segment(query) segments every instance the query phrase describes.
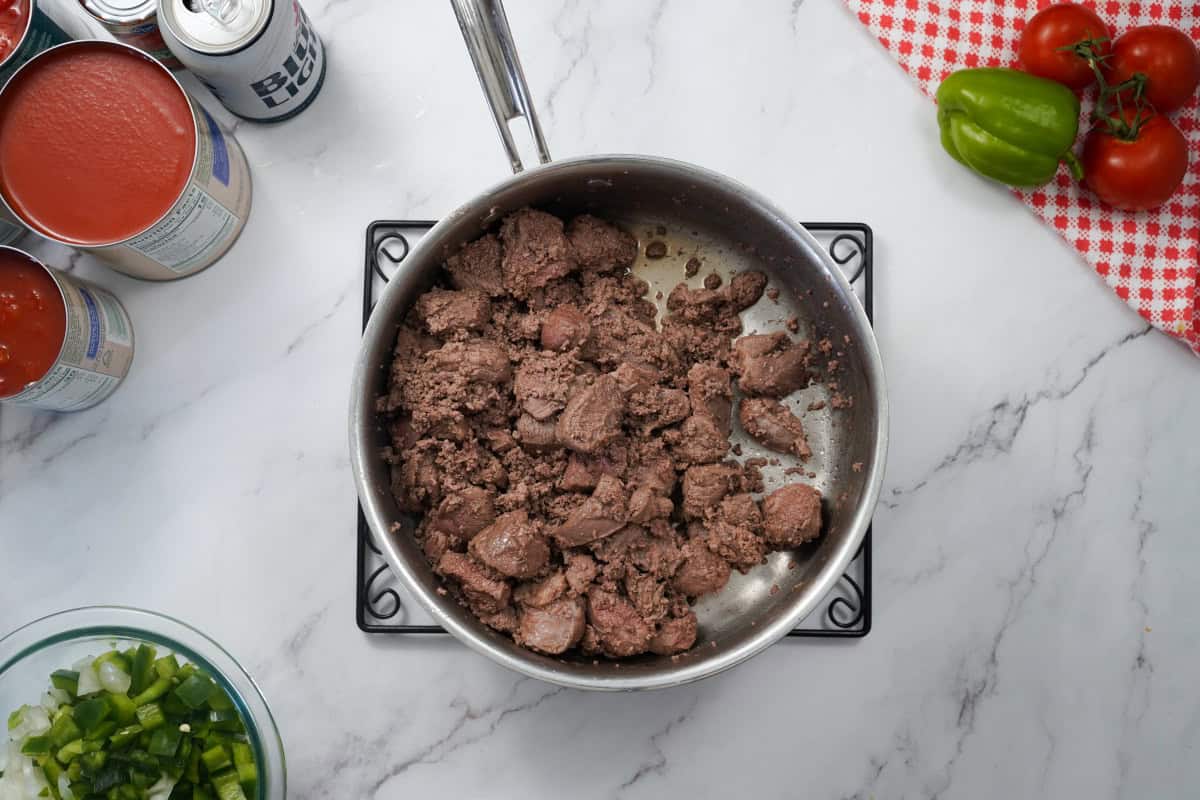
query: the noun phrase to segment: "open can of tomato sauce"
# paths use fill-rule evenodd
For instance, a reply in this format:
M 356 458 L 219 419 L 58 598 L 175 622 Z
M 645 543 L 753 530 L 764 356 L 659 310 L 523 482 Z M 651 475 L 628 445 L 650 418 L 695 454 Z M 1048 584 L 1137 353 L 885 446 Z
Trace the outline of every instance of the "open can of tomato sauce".
M 87 12 L 104 26 L 117 40 L 133 46 L 149 54 L 173 71 L 184 67 L 166 46 L 158 25 L 157 0 L 79 0 Z
M 85 40 L 61 44 L 40 53 L 20 68 L 0 91 L 0 195 L 7 210 L 28 227 L 51 240 L 93 253 L 121 273 L 150 280 L 171 280 L 196 273 L 218 260 L 236 241 L 250 212 L 251 182 L 246 158 L 235 140 L 182 87 L 168 69 L 138 49 L 116 42 Z
M 133 357 L 134 339 L 130 317 L 115 296 L 104 289 L 48 267 L 25 252 L 0 245 L 0 402 L 57 411 L 73 411 L 89 408 L 111 395 L 127 374 Z
M 37 6 L 36 0 L 0 0 L 0 86 L 8 79 L 17 68 L 39 52 L 56 44 L 68 41 L 70 37 Z M 7 244 L 18 238 L 24 231 L 16 219 L 0 210 L 0 244 Z

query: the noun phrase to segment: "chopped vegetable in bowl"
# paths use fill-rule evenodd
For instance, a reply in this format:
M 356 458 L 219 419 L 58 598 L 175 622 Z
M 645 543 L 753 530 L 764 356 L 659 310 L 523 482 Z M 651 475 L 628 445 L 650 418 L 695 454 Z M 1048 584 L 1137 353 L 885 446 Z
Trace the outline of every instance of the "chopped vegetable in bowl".
M 39 704 L 19 707 L 8 716 L 6 745 L 0 749 L 0 800 L 199 800 L 242 800 L 257 796 L 258 769 L 245 725 L 228 693 L 204 670 L 169 653 L 160 655 L 154 645 L 141 643 L 122 651 L 112 650 L 52 672 Z

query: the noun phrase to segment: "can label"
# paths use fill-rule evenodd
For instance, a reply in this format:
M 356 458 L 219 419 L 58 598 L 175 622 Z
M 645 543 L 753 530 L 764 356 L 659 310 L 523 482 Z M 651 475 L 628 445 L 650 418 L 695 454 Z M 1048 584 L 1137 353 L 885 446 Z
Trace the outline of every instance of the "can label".
M 105 27 L 117 40 L 135 47 L 148 54 L 170 69 L 175 70 L 182 69 L 183 65 L 172 53 L 166 45 L 156 21 L 152 20 L 133 26 L 125 26 L 114 24 L 101 20 Z
M 169 212 L 146 231 L 120 244 L 92 249 L 119 271 L 133 276 L 154 280 L 168 280 L 194 273 L 212 264 L 233 244 L 244 225 L 249 213 L 251 200 L 251 183 L 248 164 L 238 143 L 222 130 L 216 120 L 193 99 L 189 97 L 197 127 L 197 156 L 191 177 Z
M 115 296 L 98 286 L 49 270 L 62 292 L 65 303 L 67 325 L 63 347 L 57 360 L 45 376 L 13 397 L 3 399 L 4 403 L 29 406 L 56 411 L 76 411 L 95 405 L 113 393 L 128 371 L 133 358 L 134 342 L 132 324 L 125 310 Z
M 315 97 L 323 81 L 326 62 L 324 46 L 303 9 L 296 0 L 277 2 L 267 27 L 257 41 L 241 51 L 218 55 L 200 54 L 182 45 L 175 49 L 181 60 L 213 93 L 233 113 L 251 120 L 274 121 L 285 119 L 302 111 Z M 170 28 L 165 28 L 164 32 L 170 40 Z
M 31 0 L 31 15 L 30 24 L 26 34 L 17 47 L 0 66 L 0 85 L 6 82 L 18 68 L 34 56 L 52 46 L 68 41 L 70 37 L 38 7 L 36 0 Z

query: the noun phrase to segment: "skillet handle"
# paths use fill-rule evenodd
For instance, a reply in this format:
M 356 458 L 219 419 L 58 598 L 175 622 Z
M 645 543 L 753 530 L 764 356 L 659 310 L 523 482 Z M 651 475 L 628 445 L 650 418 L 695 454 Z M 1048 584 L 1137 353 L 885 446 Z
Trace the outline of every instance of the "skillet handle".
M 514 174 L 525 169 L 508 123 L 512 120 L 524 116 L 536 145 L 540 163 L 549 163 L 551 157 L 533 106 L 501 0 L 451 0 L 463 36 L 494 118 Z

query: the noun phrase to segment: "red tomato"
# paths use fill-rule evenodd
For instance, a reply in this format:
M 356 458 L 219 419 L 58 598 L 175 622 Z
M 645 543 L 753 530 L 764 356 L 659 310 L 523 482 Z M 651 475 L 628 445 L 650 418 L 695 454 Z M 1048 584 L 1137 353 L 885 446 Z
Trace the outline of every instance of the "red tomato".
M 1116 85 L 1126 80 L 1136 73 L 1143 73 L 1147 78 L 1145 96 L 1158 112 L 1165 113 L 1173 111 L 1185 105 L 1194 94 L 1200 82 L 1200 52 L 1193 41 L 1184 33 L 1168 26 L 1152 25 L 1135 28 L 1122 35 L 1114 44 L 1111 58 L 1105 64 L 1106 79 L 1110 85 Z
M 1181 184 L 1188 168 L 1188 149 L 1185 137 L 1166 117 L 1145 111 L 1145 119 L 1134 141 L 1127 141 L 1111 134 L 1102 126 L 1093 127 L 1085 139 L 1082 161 L 1085 173 L 1085 184 L 1105 203 L 1122 210 L 1137 211 L 1155 208 L 1166 202 Z M 1126 120 L 1131 121 L 1131 112 L 1126 110 Z
M 1024 70 L 1035 75 L 1057 81 L 1077 91 L 1087 87 L 1094 81 L 1094 74 L 1086 60 L 1070 50 L 1060 50 L 1086 40 L 1107 40 L 1095 46 L 1097 56 L 1104 56 L 1110 49 L 1108 26 L 1091 10 L 1075 3 L 1062 3 L 1045 8 L 1030 19 L 1022 33 L 1019 46 L 1019 60 Z

